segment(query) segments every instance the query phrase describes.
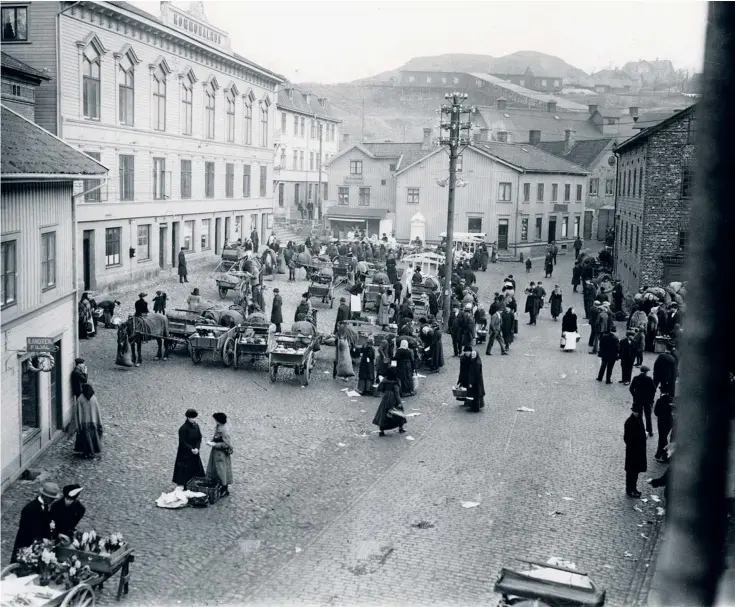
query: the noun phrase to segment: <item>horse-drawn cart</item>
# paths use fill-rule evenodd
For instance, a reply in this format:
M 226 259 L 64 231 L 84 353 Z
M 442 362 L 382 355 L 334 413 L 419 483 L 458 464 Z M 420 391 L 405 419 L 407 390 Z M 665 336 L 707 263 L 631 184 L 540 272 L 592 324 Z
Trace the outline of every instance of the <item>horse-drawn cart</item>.
M 189 351 L 193 364 L 201 364 L 205 352 L 210 352 L 213 360 L 219 357 L 226 366 L 232 365 L 233 361 L 224 355 L 224 345 L 228 338 L 237 327 L 233 328 L 207 325 L 197 325 L 195 333 L 189 337 Z
M 230 361 L 235 369 L 239 368 L 240 357 L 245 357 L 250 356 L 253 363 L 259 358 L 268 356 L 269 334 L 269 324 L 258 321 L 252 322 L 246 321 L 242 324 L 234 328 L 229 332 L 224 344 L 222 358 L 226 365 Z
M 369 307 L 376 311 L 377 311 L 379 307 L 381 299 L 381 290 L 385 289 L 387 285 L 371 282 L 366 282 L 363 292 L 363 296 L 362 307 L 363 311 L 367 311 Z
M 274 342 L 269 354 L 269 375 L 272 382 L 276 381 L 277 374 L 280 367 L 294 368 L 294 375 L 300 375 L 304 386 L 308 385 L 314 365 L 314 347 L 320 337 L 300 334 L 275 334 Z
M 308 291 L 314 300 L 320 299 L 322 303 L 327 304 L 332 308 L 334 301 L 334 275 L 331 265 L 326 265 L 311 273 L 311 282 Z

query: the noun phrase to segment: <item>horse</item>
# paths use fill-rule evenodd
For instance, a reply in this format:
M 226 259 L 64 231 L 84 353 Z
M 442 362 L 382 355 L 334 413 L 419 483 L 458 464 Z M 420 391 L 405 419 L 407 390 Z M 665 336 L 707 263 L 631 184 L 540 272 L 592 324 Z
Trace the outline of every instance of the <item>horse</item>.
M 157 359 L 166 361 L 169 348 L 169 324 L 168 319 L 165 315 L 153 313 L 143 316 L 129 316 L 127 320 L 118 327 L 118 346 L 122 345 L 125 341 L 129 341 L 131 348 L 132 360 L 136 367 L 142 364 L 142 343 L 155 339 L 158 345 L 157 354 Z

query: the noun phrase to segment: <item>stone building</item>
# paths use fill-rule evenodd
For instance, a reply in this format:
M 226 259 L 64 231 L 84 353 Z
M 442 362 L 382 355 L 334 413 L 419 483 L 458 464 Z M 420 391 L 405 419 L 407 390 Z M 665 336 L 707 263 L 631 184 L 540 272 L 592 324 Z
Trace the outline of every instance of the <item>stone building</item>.
M 643 286 L 660 286 L 681 278 L 690 236 L 690 223 L 696 127 L 696 106 L 692 106 L 633 136 L 615 148 L 618 159 L 617 190 L 615 206 L 616 229 L 615 256 L 615 270 L 628 293 L 633 293 Z

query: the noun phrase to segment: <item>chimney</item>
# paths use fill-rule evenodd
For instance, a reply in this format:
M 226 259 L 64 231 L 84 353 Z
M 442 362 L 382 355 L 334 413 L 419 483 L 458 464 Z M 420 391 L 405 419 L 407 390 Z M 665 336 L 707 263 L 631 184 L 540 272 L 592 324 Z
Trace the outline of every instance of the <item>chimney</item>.
M 529 133 L 529 142 L 532 146 L 536 146 L 540 143 L 541 139 L 541 131 L 539 130 L 530 130 Z
M 432 128 L 423 128 L 423 139 L 421 147 L 422 150 L 426 150 L 431 149 Z
M 588 110 L 590 115 L 594 114 L 598 109 L 599 106 L 596 104 L 589 104 L 588 106 Z
M 552 100 L 552 101 L 547 102 L 547 111 L 551 113 L 556 112 L 557 110 L 557 102 Z
M 342 140 L 343 143 L 346 144 L 350 142 L 350 137 L 349 133 L 345 133 L 347 132 L 343 133 Z
M 637 122 L 639 117 L 639 108 L 635 106 L 631 106 L 629 109 L 629 114 L 633 119 L 634 122 Z
M 571 129 L 565 129 L 564 152 L 564 156 L 568 155 L 572 150 L 575 144 L 575 131 Z
M 490 129 L 486 128 L 481 128 L 483 129 L 480 129 L 479 141 L 484 142 L 488 142 L 489 140 Z
M 499 131 L 496 133 L 496 137 L 498 142 L 507 143 L 508 137 L 508 133 L 505 131 Z
M 507 106 L 507 101 L 505 98 L 501 97 L 502 98 L 498 98 L 496 102 L 496 106 L 498 110 L 505 110 Z

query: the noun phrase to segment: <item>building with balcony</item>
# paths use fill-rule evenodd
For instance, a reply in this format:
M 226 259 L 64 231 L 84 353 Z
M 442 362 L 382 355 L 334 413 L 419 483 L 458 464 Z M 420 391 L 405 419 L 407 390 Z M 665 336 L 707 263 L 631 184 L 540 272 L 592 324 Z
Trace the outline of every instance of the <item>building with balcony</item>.
M 275 197 L 275 213 L 278 217 L 291 218 L 308 218 L 308 210 L 312 209 L 313 218 L 318 219 L 322 216 L 323 202 L 329 198 L 328 175 L 324 167 L 337 153 L 339 145 L 339 120 L 334 117 L 327 99 L 300 90 L 289 84 L 279 88 L 276 105 L 277 113 L 275 133 L 274 187 Z
M 38 122 L 107 166 L 113 178 L 104 183 L 90 179 L 76 184 L 80 284 L 89 289 L 113 288 L 119 283 L 144 279 L 176 267 L 179 248 L 184 247 L 193 263 L 218 255 L 225 242 L 258 230 L 264 240 L 273 222 L 273 161 L 276 88 L 283 78 L 233 52 L 228 33 L 208 22 L 199 3 L 189 12 L 163 1 L 159 17 L 124 2 L 76 2 L 31 2 L 16 10 L 25 10 L 23 38 L 3 39 L 3 49 L 37 69 L 52 75 L 52 81 L 37 101 Z

